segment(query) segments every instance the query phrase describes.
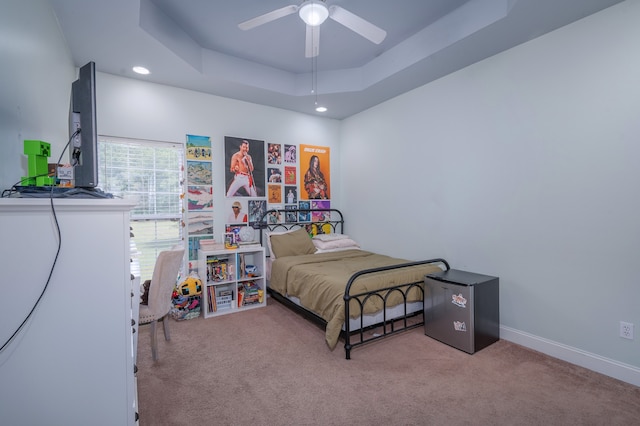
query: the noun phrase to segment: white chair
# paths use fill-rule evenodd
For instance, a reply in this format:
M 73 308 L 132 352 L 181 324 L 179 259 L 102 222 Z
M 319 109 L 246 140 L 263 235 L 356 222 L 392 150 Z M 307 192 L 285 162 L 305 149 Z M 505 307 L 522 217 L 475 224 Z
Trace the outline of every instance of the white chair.
M 163 325 L 165 340 L 170 341 L 169 324 L 169 313 L 172 307 L 172 292 L 176 285 L 179 272 L 182 265 L 184 254 L 184 248 L 180 248 L 161 252 L 158 257 L 155 264 L 148 295 L 148 305 L 141 304 L 139 314 L 139 325 L 143 325 L 150 324 L 151 342 L 152 356 L 154 361 L 158 361 L 157 347 L 156 324 L 161 321 Z

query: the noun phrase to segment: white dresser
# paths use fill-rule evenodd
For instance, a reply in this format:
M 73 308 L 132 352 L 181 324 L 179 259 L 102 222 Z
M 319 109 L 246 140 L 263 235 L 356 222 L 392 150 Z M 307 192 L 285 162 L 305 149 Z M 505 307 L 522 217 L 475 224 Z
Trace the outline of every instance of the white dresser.
M 60 226 L 61 248 L 49 284 L 39 304 L 23 328 L 0 354 L 0 410 L 3 425 L 57 424 L 62 425 L 134 425 L 137 421 L 137 399 L 134 369 L 134 345 L 132 329 L 133 310 L 138 292 L 131 283 L 129 213 L 135 204 L 129 201 L 106 199 L 54 199 L 55 213 Z M 3 303 L 0 309 L 0 345 L 5 343 L 33 307 L 45 286 L 55 258 L 59 239 L 49 199 L 4 199 L 0 200 L 0 289 Z

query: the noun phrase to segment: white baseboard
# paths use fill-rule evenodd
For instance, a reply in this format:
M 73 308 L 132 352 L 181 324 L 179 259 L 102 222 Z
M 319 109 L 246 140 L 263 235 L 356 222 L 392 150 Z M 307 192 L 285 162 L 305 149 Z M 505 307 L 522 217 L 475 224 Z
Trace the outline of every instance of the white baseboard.
M 640 368 L 613 360 L 556 342 L 508 327 L 500 326 L 500 338 L 523 346 L 562 360 L 637 386 L 640 386 Z

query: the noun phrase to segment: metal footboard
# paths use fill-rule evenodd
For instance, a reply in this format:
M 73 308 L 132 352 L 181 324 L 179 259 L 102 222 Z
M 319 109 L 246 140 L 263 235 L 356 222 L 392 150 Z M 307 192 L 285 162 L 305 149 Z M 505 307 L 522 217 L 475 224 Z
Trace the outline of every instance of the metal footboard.
M 344 335 L 346 359 L 351 359 L 351 350 L 356 347 L 382 338 L 424 325 L 424 311 L 408 313 L 407 306 L 407 296 L 411 290 L 418 289 L 424 302 L 424 281 L 399 284 L 374 291 L 355 294 L 351 294 L 351 287 L 356 280 L 364 275 L 427 264 L 443 264 L 446 270 L 450 269 L 448 262 L 440 258 L 362 270 L 353 274 L 346 285 L 344 297 L 345 305 L 345 326 Z M 381 300 L 383 304 L 383 318 L 382 322 L 365 327 L 364 322 L 364 307 L 371 298 L 375 298 Z M 387 318 L 387 301 L 390 296 L 397 293 L 401 294 L 404 305 L 404 315 Z M 360 327 L 352 333 L 350 323 L 351 300 L 357 301 L 360 311 Z M 382 326 L 382 332 L 367 336 L 364 331 Z M 422 321 L 409 321 L 412 317 L 422 315 Z

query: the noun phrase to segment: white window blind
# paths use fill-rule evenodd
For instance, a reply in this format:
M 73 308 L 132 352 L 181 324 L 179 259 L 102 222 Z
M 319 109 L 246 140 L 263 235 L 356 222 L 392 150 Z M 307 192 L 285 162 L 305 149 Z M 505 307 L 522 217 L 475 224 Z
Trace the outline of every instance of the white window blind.
M 138 200 L 137 206 L 132 210 L 130 218 L 134 242 L 138 250 L 142 281 L 151 279 L 156 258 L 161 251 L 169 249 L 178 244 L 183 244 L 182 237 L 183 206 L 182 205 L 183 183 L 184 144 L 118 138 L 102 136 L 99 139 L 99 187 L 115 197 Z

